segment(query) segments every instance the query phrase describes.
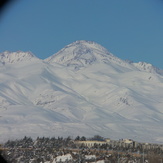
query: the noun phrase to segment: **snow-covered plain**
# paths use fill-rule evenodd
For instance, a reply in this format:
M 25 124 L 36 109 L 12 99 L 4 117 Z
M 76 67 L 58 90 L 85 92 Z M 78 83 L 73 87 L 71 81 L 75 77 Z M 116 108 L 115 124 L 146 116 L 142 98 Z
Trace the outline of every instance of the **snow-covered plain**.
M 110 53 L 103 47 L 96 43 L 88 41 L 76 41 L 50 57 L 44 60 L 39 59 L 29 52 L 5 52 L 0 54 L 0 141 L 18 138 L 25 136 L 31 136 L 34 138 L 38 136 L 72 136 L 76 137 L 78 135 L 87 137 L 97 135 L 113 139 L 130 138 L 139 141 L 163 143 L 163 71 L 158 69 L 150 64 L 142 62 L 136 63 L 122 60 Z

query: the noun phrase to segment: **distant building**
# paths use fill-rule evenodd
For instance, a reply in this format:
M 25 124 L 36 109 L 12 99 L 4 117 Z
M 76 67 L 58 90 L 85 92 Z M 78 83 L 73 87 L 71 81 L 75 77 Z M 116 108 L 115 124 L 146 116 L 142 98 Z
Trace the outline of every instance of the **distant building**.
M 121 145 L 119 146 L 125 147 L 129 147 L 133 148 L 137 147 L 137 143 L 131 139 L 123 139 L 119 140 Z
M 74 141 L 74 143 L 78 145 L 82 145 L 83 143 L 83 145 L 88 147 L 89 148 L 93 147 L 94 145 L 98 145 L 100 146 L 104 144 L 108 144 L 109 145 L 113 148 L 116 147 L 131 148 L 135 148 L 139 147 L 143 149 L 146 149 L 147 150 L 161 148 L 159 149 L 163 150 L 163 145 L 147 143 L 141 143 L 134 141 L 131 139 L 124 139 L 116 140 L 106 139 L 103 141 L 94 140 L 78 141 Z
M 91 140 L 88 140 L 84 141 L 75 141 L 75 144 L 79 145 L 83 145 L 82 144 L 90 148 L 91 147 L 93 147 L 96 143 L 96 145 L 100 145 L 100 146 L 104 144 L 107 144 L 107 141 L 101 141 Z

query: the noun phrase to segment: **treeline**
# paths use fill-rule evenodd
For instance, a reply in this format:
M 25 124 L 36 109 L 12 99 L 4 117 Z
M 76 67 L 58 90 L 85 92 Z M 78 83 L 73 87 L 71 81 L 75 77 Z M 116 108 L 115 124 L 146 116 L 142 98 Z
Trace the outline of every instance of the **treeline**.
M 78 136 L 74 139 L 77 141 L 81 141 L 92 140 L 101 141 L 105 141 L 105 138 L 104 138 L 99 135 L 95 135 L 94 137 L 88 138 L 87 138 L 83 136 L 79 137 L 81 136 Z
M 1 153 L 4 158 L 10 163 L 17 163 L 21 162 L 25 163 L 29 163 L 29 160 L 34 160 L 30 162 L 37 163 L 53 160 L 52 159 L 57 155 L 61 155 L 61 149 L 72 147 L 70 148 L 75 148 L 74 144 L 71 140 L 70 137 L 65 138 L 61 137 L 56 138 L 54 137 L 51 138 L 47 137 L 38 137 L 36 138 L 38 139 L 34 140 L 30 137 L 26 137 L 26 136 L 22 139 L 12 140 L 8 140 L 7 142 L 3 144 L 3 147 Z

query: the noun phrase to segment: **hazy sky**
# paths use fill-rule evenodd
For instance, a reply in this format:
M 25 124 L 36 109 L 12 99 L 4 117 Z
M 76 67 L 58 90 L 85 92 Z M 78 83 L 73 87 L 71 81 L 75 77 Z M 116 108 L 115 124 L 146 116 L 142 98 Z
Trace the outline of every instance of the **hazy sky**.
M 0 17 L 0 52 L 7 51 L 16 51 L 20 50 L 33 52 L 39 58 L 44 59 L 52 55 L 68 44 L 69 44 L 77 40 L 88 40 L 97 42 L 109 50 L 113 54 L 122 59 L 127 59 L 136 62 L 142 61 L 150 63 L 159 68 L 163 69 L 163 0 L 17 0 L 12 3 L 5 9 Z

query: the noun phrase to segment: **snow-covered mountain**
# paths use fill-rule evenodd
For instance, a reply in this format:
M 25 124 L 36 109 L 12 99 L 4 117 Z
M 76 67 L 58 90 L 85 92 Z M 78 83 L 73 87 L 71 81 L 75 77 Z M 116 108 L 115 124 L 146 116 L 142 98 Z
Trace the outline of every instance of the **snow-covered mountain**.
M 5 52 L 0 54 L 0 85 L 0 140 L 16 138 L 24 136 L 30 136 L 34 137 L 41 136 L 74 136 L 81 135 L 88 136 L 100 135 L 104 137 L 109 137 L 113 139 L 126 138 L 130 138 L 138 141 L 163 142 L 163 89 L 163 78 L 162 71 L 147 63 L 142 62 L 136 63 L 122 60 L 110 53 L 103 47 L 95 42 L 87 41 L 77 41 L 68 45 L 57 53 L 44 60 L 39 59 L 29 52 Z

